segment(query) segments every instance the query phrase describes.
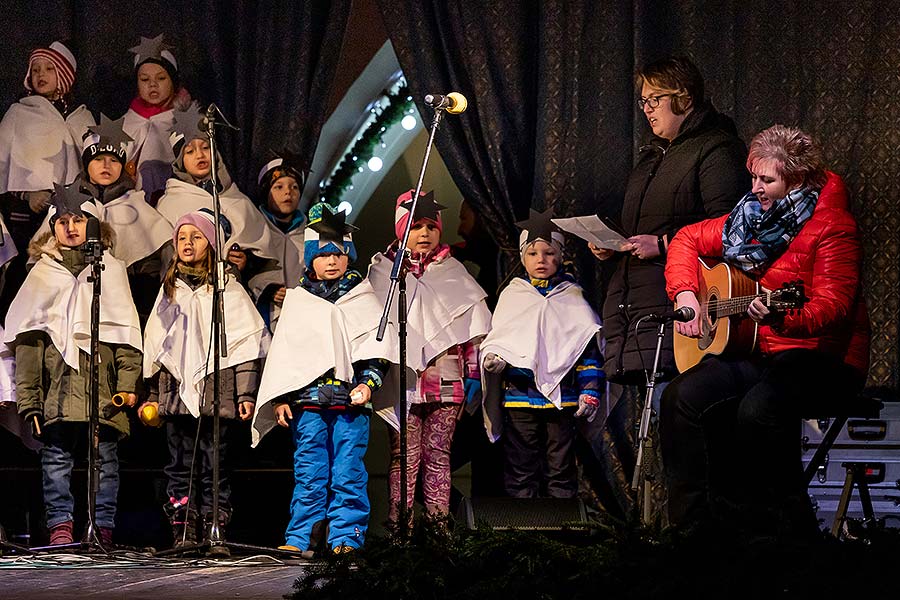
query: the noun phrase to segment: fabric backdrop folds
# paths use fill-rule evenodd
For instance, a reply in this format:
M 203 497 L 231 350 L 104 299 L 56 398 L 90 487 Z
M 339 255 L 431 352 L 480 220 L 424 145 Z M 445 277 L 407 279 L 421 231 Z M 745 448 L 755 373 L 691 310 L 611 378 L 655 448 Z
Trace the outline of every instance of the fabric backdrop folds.
M 527 217 L 529 207 L 553 207 L 555 214 L 617 213 L 626 174 L 631 166 L 631 77 L 631 48 L 631 8 L 621 3 L 597 11 L 593 0 L 477 2 L 446 2 L 442 0 L 378 0 L 392 42 L 422 115 L 433 114 L 421 101 L 426 93 L 462 92 L 469 100 L 466 113 L 446 116 L 434 142 L 462 194 L 474 206 L 500 246 L 510 252 L 509 263 L 518 263 L 516 220 Z M 587 260 L 582 243 L 569 245 L 577 249 L 591 284 L 595 264 Z M 606 105 L 617 118 L 609 119 L 597 107 Z M 594 52 L 599 44 L 605 52 Z
M 286 146 L 311 160 L 328 107 L 328 101 L 348 22 L 351 0 L 273 0 L 265 3 L 242 0 L 149 0 L 133 6 L 123 4 L 113 10 L 106 0 L 34 0 L 27 3 L 9 3 L 0 19 L 5 35 L 4 64 L 0 66 L 0 93 L 4 108 L 20 96 L 30 49 L 64 38 L 74 51 L 79 65 L 74 92 L 96 116 L 101 111 L 113 118 L 123 115 L 136 92 L 131 49 L 141 36 L 150 37 L 163 33 L 178 63 L 182 83 L 204 107 L 214 102 L 240 132 L 220 128 L 218 142 L 234 180 L 251 198 L 255 198 L 257 172 L 272 151 Z

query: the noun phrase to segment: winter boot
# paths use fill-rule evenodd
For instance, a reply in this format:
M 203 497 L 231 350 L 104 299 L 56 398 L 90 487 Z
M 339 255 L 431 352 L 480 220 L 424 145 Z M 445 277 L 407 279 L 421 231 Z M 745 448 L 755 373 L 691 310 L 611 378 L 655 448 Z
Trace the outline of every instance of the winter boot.
M 69 520 L 58 524 L 50 528 L 50 535 L 49 544 L 53 546 L 58 545 L 72 544 L 74 540 L 73 537 L 73 521 Z
M 188 498 L 177 499 L 171 496 L 168 503 L 164 506 L 164 510 L 170 522 L 172 528 L 174 540 L 173 548 L 177 549 L 197 544 L 196 519 L 197 515 L 195 510 L 188 507 Z
M 219 533 L 219 539 L 225 541 L 226 526 L 230 521 L 231 514 L 229 509 L 219 508 L 219 515 L 218 525 Z M 214 558 L 227 558 L 231 555 L 228 547 L 223 544 L 210 545 L 207 554 L 208 556 Z M 203 515 L 203 530 L 204 542 L 208 542 L 212 523 L 212 515 L 208 513 Z
M 99 539 L 102 545 L 106 550 L 110 550 L 114 548 L 113 539 L 113 528 L 99 527 Z

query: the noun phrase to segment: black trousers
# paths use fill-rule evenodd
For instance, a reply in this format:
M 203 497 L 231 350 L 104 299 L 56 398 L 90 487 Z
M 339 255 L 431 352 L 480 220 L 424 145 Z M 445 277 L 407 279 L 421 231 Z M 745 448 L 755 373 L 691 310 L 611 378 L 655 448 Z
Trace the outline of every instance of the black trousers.
M 852 402 L 862 385 L 862 378 L 837 358 L 813 350 L 793 349 L 767 357 L 740 359 L 709 356 L 670 383 L 662 396 L 660 415 L 660 432 L 664 467 L 668 486 L 668 511 L 671 524 L 688 524 L 705 519 L 719 499 L 729 504 L 764 511 L 777 511 L 787 519 L 812 517 L 803 474 L 800 435 L 801 420 L 810 407 Z
M 213 490 L 213 447 L 212 418 L 203 417 L 199 438 L 197 439 L 197 419 L 190 416 L 166 417 L 166 436 L 171 460 L 164 470 L 168 479 L 167 490 L 168 496 L 177 498 L 190 497 L 190 506 L 195 507 L 204 515 L 212 512 Z M 231 511 L 230 499 L 231 491 L 226 462 L 229 420 L 220 418 L 219 471 L 219 504 L 221 512 L 230 515 Z M 193 467 L 193 486 L 191 486 L 191 475 Z M 195 444 L 197 444 L 197 454 L 195 458 Z
M 503 438 L 504 462 L 504 487 L 507 495 L 520 498 L 532 498 L 543 496 L 558 498 L 571 498 L 577 494 L 577 474 L 574 450 L 574 443 L 576 432 L 574 409 L 568 408 L 561 410 L 554 408 L 542 409 L 506 408 Z

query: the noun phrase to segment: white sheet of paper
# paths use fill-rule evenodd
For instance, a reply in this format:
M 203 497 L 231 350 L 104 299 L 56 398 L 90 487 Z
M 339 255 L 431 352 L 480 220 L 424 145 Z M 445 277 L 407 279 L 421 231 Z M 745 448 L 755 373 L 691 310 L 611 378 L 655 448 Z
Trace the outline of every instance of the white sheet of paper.
M 593 244 L 599 248 L 621 251 L 629 243 L 626 238 L 611 229 L 596 215 L 565 218 L 554 218 L 550 220 L 564 231 L 575 235 Z

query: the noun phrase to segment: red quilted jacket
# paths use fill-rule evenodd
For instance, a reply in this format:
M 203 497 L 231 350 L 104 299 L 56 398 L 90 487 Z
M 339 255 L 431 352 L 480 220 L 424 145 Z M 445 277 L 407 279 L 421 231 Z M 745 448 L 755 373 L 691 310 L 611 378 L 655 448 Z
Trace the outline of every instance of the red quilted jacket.
M 847 208 L 847 190 L 841 178 L 833 173 L 828 173 L 828 180 L 821 192 L 813 215 L 805 224 L 786 250 L 767 270 L 760 279 L 761 286 L 772 291 L 788 282 L 800 279 L 804 282 L 806 295 L 809 299 L 803 308 L 785 316 L 782 324 L 759 327 L 759 350 L 766 355 L 794 348 L 814 349 L 842 357 L 844 361 L 864 375 L 868 371 L 870 333 L 867 313 L 860 289 L 861 247 L 855 220 Z M 683 227 L 673 239 L 668 249 L 665 273 L 669 298 L 674 299 L 679 292 L 689 290 L 698 293 L 698 256 L 721 258 L 723 253 L 722 232 L 727 215 Z

